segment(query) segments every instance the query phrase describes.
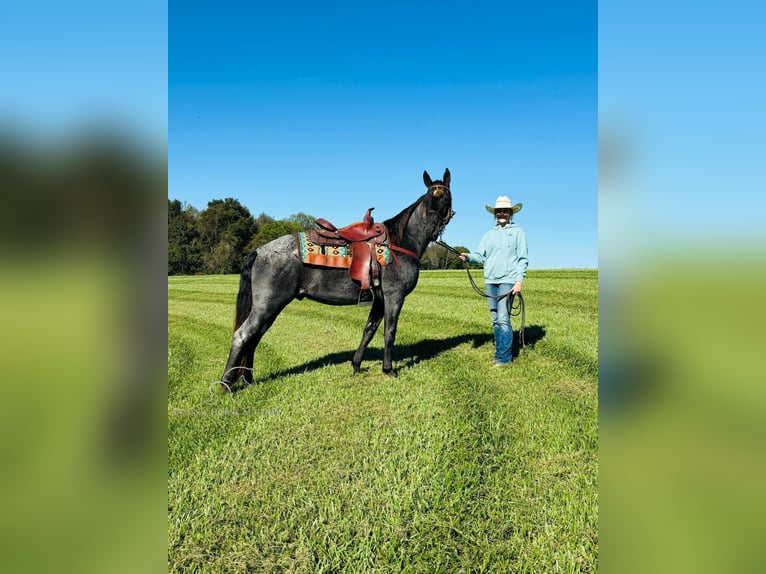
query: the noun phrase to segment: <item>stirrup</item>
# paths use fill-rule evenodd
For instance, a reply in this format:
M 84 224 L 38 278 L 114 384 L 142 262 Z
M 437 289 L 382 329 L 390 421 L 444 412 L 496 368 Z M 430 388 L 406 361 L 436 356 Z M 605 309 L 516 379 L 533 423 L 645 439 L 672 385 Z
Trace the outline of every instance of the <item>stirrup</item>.
M 370 306 L 374 303 L 375 297 L 374 291 L 370 288 L 371 289 L 360 289 L 357 305 L 360 306 Z M 363 295 L 367 295 L 364 298 Z

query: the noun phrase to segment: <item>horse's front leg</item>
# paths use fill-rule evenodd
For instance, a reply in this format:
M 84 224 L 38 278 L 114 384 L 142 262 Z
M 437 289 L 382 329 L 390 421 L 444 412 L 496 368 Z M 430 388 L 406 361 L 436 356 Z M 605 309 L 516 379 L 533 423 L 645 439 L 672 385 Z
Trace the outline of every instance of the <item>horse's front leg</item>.
M 352 359 L 352 363 L 354 374 L 359 374 L 361 363 L 364 352 L 375 334 L 384 315 L 384 306 L 382 300 L 376 296 L 371 309 L 363 333 L 361 342 Z
M 397 373 L 392 369 L 392 354 L 396 336 L 398 320 L 403 304 L 403 299 L 394 303 L 390 303 L 386 305 L 385 312 L 384 345 L 384 350 L 382 370 L 387 375 L 396 377 Z

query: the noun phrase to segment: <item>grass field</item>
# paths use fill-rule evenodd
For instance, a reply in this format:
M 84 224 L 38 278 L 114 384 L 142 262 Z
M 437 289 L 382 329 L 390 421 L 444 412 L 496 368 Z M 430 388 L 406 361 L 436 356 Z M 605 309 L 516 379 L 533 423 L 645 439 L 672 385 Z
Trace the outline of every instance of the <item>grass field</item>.
M 168 570 L 182 572 L 598 572 L 597 412 L 597 271 L 530 271 L 524 285 L 527 346 L 507 369 L 492 369 L 493 344 L 486 302 L 471 290 L 465 271 L 422 271 L 418 286 L 405 302 L 393 355 L 397 379 L 382 375 L 382 326 L 368 350 L 359 375 L 353 377 L 351 363 L 369 308 L 324 306 L 310 301 L 291 302 L 266 335 L 255 353 L 255 383 L 232 396 L 209 392 L 211 383 L 219 379 L 228 353 L 238 276 L 169 277 L 168 282 L 169 391 L 168 406 Z

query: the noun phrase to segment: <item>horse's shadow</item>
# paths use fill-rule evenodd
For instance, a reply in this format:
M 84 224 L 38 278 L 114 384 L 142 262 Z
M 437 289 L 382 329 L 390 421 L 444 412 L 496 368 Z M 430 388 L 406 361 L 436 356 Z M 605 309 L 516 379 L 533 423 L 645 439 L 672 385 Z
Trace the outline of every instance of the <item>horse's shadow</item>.
M 424 361 L 433 359 L 445 352 L 467 343 L 471 344 L 472 348 L 476 349 L 487 344 L 493 343 L 494 338 L 492 332 L 486 333 L 469 333 L 442 339 L 425 339 L 409 345 L 398 345 L 394 347 L 394 359 L 398 364 L 397 373 L 404 369 L 408 369 Z M 341 352 L 330 353 L 299 365 L 271 373 L 263 377 L 254 379 L 253 384 L 259 384 L 292 375 L 300 374 L 330 366 L 336 366 L 350 363 L 355 353 L 355 349 Z M 525 348 L 533 347 L 540 340 L 545 337 L 546 333 L 544 326 L 538 325 L 526 326 L 524 332 Z M 365 352 L 365 361 L 372 362 L 383 361 L 383 349 L 370 347 Z M 518 331 L 514 337 L 512 352 L 513 357 L 518 357 L 520 349 Z M 361 368 L 362 372 L 370 371 L 371 366 Z

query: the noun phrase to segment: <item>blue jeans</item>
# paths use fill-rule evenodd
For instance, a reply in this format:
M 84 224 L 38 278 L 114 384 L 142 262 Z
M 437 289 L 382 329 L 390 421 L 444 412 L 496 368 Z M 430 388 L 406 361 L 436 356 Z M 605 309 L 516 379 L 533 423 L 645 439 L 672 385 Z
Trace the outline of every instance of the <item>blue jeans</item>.
M 513 334 L 508 306 L 508 300 L 509 296 L 497 301 L 497 298 L 511 291 L 513 284 L 506 283 L 500 284 L 495 284 L 489 283 L 485 285 L 486 293 L 491 296 L 487 299 L 494 332 L 495 355 L 494 359 L 496 363 L 504 364 L 512 362 L 512 356 L 511 352 L 513 339 Z

